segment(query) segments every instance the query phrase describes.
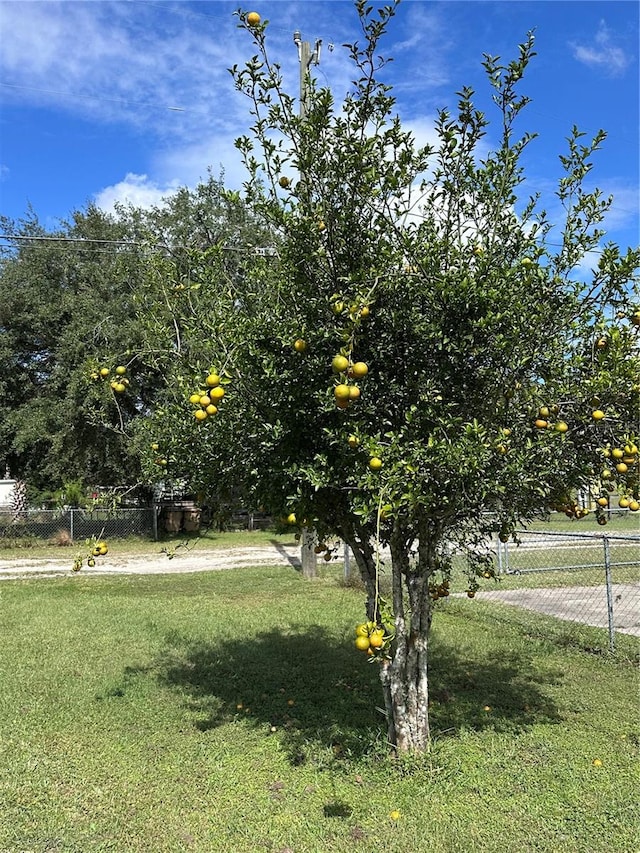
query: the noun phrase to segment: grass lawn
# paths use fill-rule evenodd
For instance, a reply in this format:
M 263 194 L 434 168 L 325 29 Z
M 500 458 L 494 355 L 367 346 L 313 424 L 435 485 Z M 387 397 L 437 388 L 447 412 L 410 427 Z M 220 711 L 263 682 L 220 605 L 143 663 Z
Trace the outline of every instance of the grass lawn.
M 338 584 L 339 569 L 323 567 L 321 579 L 305 581 L 291 568 L 267 567 L 185 575 L 106 577 L 70 576 L 45 580 L 4 581 L 0 586 L 0 749 L 0 852 L 71 853 L 194 851 L 198 853 L 335 853 L 378 850 L 393 853 L 495 851 L 585 853 L 636 853 L 639 845 L 638 766 L 638 684 L 636 669 L 626 661 L 590 654 L 493 618 L 492 605 L 450 601 L 435 618 L 431 671 L 434 747 L 428 759 L 392 764 L 386 755 L 376 667 L 353 647 L 353 627 L 362 618 L 363 592 Z

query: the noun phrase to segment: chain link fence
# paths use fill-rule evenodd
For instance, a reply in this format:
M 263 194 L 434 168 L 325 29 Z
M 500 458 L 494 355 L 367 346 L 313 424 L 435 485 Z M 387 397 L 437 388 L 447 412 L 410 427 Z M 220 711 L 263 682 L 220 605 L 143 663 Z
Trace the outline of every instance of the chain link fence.
M 498 538 L 494 544 L 497 582 L 494 590 L 484 587 L 478 599 L 502 605 L 502 614 L 515 614 L 518 609 L 554 620 L 556 630 L 562 625 L 565 633 L 570 633 L 573 626 L 580 625 L 607 631 L 609 651 L 615 652 L 617 633 L 640 638 L 640 534 L 626 533 L 606 534 L 523 530 L 517 532 L 517 542 L 501 542 Z
M 156 510 L 152 508 L 104 509 L 90 510 L 73 508 L 60 510 L 27 510 L 16 516 L 10 512 L 0 513 L 0 544 L 17 544 L 34 540 L 57 541 L 77 541 L 96 536 L 107 538 L 123 538 L 129 536 L 142 536 L 158 539 L 158 523 Z

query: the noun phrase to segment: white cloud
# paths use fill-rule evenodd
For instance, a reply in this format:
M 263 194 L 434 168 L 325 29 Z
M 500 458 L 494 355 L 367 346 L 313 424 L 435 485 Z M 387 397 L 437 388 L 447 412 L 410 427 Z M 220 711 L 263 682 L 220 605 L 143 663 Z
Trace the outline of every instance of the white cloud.
M 96 205 L 107 212 L 112 212 L 117 204 L 130 205 L 147 209 L 160 204 L 162 200 L 176 192 L 179 187 L 178 181 L 172 181 L 163 186 L 158 185 L 155 181 L 150 180 L 147 175 L 140 175 L 128 173 L 124 179 L 118 183 L 103 189 L 96 195 L 94 200 Z
M 611 76 L 619 76 L 625 71 L 631 60 L 622 47 L 615 44 L 610 31 L 602 19 L 592 44 L 571 43 L 574 58 L 578 61 L 591 67 L 601 69 Z

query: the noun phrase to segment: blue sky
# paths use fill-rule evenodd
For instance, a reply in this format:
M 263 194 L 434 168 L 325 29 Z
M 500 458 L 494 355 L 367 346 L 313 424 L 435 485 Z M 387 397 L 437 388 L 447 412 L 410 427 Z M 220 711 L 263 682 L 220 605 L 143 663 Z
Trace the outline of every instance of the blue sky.
M 255 49 L 249 35 L 236 27 L 237 2 L 164 2 L 157 0 L 34 2 L 0 0 L 0 213 L 19 220 L 31 205 L 44 227 L 51 228 L 92 201 L 109 210 L 116 200 L 145 205 L 155 203 L 179 186 L 192 186 L 211 169 L 216 176 L 224 168 L 226 185 L 239 188 L 245 176 L 232 141 L 249 128 L 249 101 L 235 90 L 227 68 L 250 57 Z M 553 216 L 553 189 L 561 173 L 558 154 L 565 152 L 565 139 L 575 123 L 590 136 L 603 127 L 610 135 L 597 157 L 591 183 L 616 198 L 606 223 L 609 238 L 625 248 L 639 242 L 638 206 L 639 96 L 638 49 L 639 3 L 612 0 L 509 2 L 403 0 L 381 49 L 394 59 L 387 72 L 397 98 L 399 114 L 421 141 L 429 140 L 437 108 L 456 105 L 455 92 L 467 84 L 476 90 L 478 106 L 497 118 L 480 63 L 484 52 L 512 59 L 529 29 L 535 29 L 537 54 L 522 87 L 533 101 L 519 121 L 518 129 L 538 132 L 527 158 L 528 191 L 541 191 Z M 292 35 L 297 28 L 307 42 L 322 39 L 321 63 L 314 71 L 320 83 L 330 85 L 337 101 L 348 91 L 351 72 L 346 51 L 341 45 L 358 37 L 358 22 L 351 0 L 288 2 L 269 2 L 248 6 L 270 21 L 267 40 L 272 58 L 281 63 L 289 91 L 298 92 L 299 66 Z M 498 124 L 490 129 L 488 143 L 498 141 Z

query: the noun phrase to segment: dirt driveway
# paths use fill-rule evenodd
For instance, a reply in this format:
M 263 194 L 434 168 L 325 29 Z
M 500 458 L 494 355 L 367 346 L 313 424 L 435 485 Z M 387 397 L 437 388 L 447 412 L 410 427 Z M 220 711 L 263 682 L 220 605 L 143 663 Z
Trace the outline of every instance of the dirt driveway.
M 171 558 L 161 553 L 138 556 L 112 556 L 96 559 L 96 567 L 90 568 L 85 565 L 81 571 L 82 575 L 154 574 L 181 573 L 220 570 L 243 566 L 272 565 L 300 565 L 300 550 L 298 546 L 286 546 L 279 544 L 259 546 L 224 551 L 204 550 L 179 551 Z M 34 577 L 51 577 L 72 574 L 73 555 L 62 558 L 48 559 L 26 559 L 0 560 L 0 580 Z

